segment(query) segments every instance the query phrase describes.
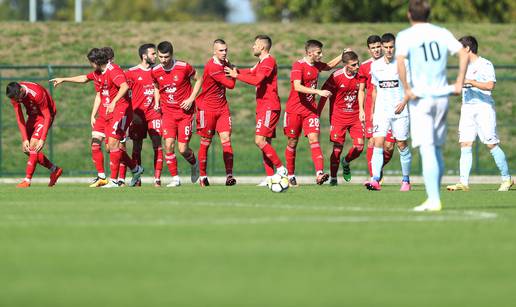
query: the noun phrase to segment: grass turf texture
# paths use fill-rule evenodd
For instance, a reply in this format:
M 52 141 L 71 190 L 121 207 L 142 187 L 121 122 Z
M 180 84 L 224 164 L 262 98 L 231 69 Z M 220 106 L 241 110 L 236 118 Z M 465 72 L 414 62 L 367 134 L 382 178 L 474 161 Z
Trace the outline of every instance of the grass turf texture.
M 399 193 L 397 185 L 387 186 L 380 192 L 365 191 L 361 185 L 341 185 L 337 187 L 306 185 L 283 194 L 273 194 L 262 188 L 251 186 L 214 186 L 201 190 L 197 186 L 187 185 L 177 189 L 131 188 L 120 190 L 91 189 L 81 185 L 58 185 L 53 190 L 38 184 L 25 191 L 6 185 L 0 185 L 0 272 L 0 306 L 161 306 L 165 305 L 186 306 L 341 306 L 346 303 L 357 306 L 510 306 L 514 296 L 516 246 L 513 242 L 516 229 L 515 193 L 496 193 L 496 185 L 474 185 L 469 193 L 442 192 L 445 210 L 439 213 L 413 213 L 408 210 L 423 201 L 424 191 L 421 185 L 409 193 Z
M 357 51 L 362 62 L 368 58 L 365 43 L 367 36 L 374 33 L 396 32 L 407 27 L 409 23 L 377 24 L 311 24 L 301 23 L 283 24 L 267 23 L 251 25 L 230 25 L 222 23 L 90 23 L 9 23 L 1 22 L 4 46 L 14 46 L 24 52 L 23 62 L 12 48 L 0 49 L 0 64 L 16 65 L 67 64 L 80 64 L 87 65 L 86 54 L 91 47 L 109 45 L 115 49 L 117 63 L 124 65 L 136 65 L 139 59 L 136 50 L 141 43 L 171 40 L 174 44 L 176 57 L 197 65 L 203 65 L 211 55 L 211 42 L 218 36 L 228 41 L 229 57 L 235 65 L 254 65 L 257 59 L 251 55 L 252 41 L 256 34 L 263 33 L 271 35 L 273 42 L 272 54 L 277 58 L 278 64 L 287 67 L 279 70 L 279 92 L 284 110 L 289 91 L 289 76 L 291 63 L 304 55 L 304 41 L 310 38 L 320 39 L 324 44 L 324 59 L 329 60 L 341 52 L 344 47 L 350 47 Z M 66 84 L 52 91 L 59 111 L 44 152 L 49 153 L 50 142 L 54 145 L 52 153 L 53 160 L 64 168 L 65 175 L 93 174 L 94 169 L 90 155 L 90 130 L 89 121 L 94 92 L 92 83 L 86 86 Z M 261 153 L 254 144 L 255 88 L 239 82 L 234 90 L 228 91 L 233 123 L 233 144 L 235 155 L 235 175 L 263 174 Z M 479 53 L 494 63 L 496 67 L 515 63 L 515 27 L 511 25 L 479 24 L 446 24 L 456 37 L 473 34 L 477 37 L 480 43 Z M 513 118 L 515 111 L 514 97 L 516 97 L 516 70 L 496 68 L 498 81 L 493 94 L 496 102 L 499 136 L 511 167 L 516 147 L 512 136 L 516 134 Z M 0 94 L 1 128 L 1 151 L 0 174 L 4 176 L 22 176 L 27 161 L 20 149 L 20 139 L 12 108 L 4 96 Z M 446 169 L 453 173 L 457 171 L 460 151 L 457 141 L 457 130 L 460 108 L 460 99 L 454 96 L 450 101 L 448 144 L 444 149 Z M 296 174 L 314 174 L 308 141 L 302 138 L 298 146 Z M 1 78 L 0 89 L 4 88 L 8 81 L 29 76 L 48 79 L 48 70 L 0 70 Z M 479 174 L 498 174 L 497 169 L 488 150 L 482 144 L 478 157 L 478 165 L 474 159 L 473 172 Z M 212 153 L 209 158 L 209 174 L 225 174 L 220 144 L 217 139 L 211 147 Z M 321 143 L 328 167 L 331 147 L 329 140 L 328 106 L 321 119 Z M 153 157 L 150 143 L 147 139 L 143 151 L 143 161 L 147 174 L 151 174 Z M 276 149 L 282 159 L 286 143 L 280 120 L 277 130 Z M 66 76 L 82 74 L 88 71 L 84 69 L 53 69 L 52 76 Z M 353 172 L 366 170 L 365 153 L 351 164 Z M 398 156 L 396 152 L 386 171 L 400 170 Z M 188 164 L 179 156 L 179 173 L 189 173 Z M 420 173 L 418 153 L 414 153 L 413 173 Z M 190 144 L 197 151 L 200 138 L 194 136 Z M 47 171 L 38 167 L 37 174 L 47 176 Z M 323 73 L 320 82 L 321 87 L 329 73 Z M 450 65 L 456 64 L 456 57 L 450 57 Z M 351 143 L 348 136 L 344 154 Z M 450 70 L 450 79 L 457 71 Z

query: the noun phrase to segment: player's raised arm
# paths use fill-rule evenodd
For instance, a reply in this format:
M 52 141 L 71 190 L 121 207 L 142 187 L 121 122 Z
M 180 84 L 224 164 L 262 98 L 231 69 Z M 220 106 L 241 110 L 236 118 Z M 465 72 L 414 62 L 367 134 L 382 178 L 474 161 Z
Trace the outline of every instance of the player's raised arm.
M 49 80 L 53 85 L 55 87 L 64 82 L 77 83 L 86 83 L 90 81 L 92 81 L 86 76 L 88 75 L 77 75 L 79 76 L 68 77 L 58 78 L 54 78 Z
M 327 67 L 325 67 L 321 70 L 328 71 L 334 68 L 340 63 L 342 62 L 342 55 L 338 55 L 333 59 L 327 63 L 326 62 Z M 345 52 L 351 49 L 345 49 L 344 52 Z
M 295 91 L 306 94 L 315 94 L 323 97 L 327 97 L 331 96 L 331 92 L 327 90 L 320 90 L 315 88 L 311 88 L 304 86 L 301 84 L 301 80 L 294 80 L 293 82 Z
M 332 95 L 334 93 L 335 89 L 335 84 L 333 74 L 326 80 L 322 87 L 322 91 L 323 90 L 329 91 Z M 327 100 L 329 96 L 321 96 L 317 108 L 317 114 L 320 116 L 323 110 Z
M 466 48 L 462 47 L 458 52 L 459 62 L 459 69 L 456 80 L 455 85 L 455 89 L 454 93 L 457 95 L 461 94 L 463 85 L 464 85 L 464 81 L 466 73 L 467 66 L 469 61 L 467 52 Z
M 231 77 L 226 77 L 225 74 L 216 72 L 216 73 L 211 74 L 211 77 L 216 81 L 224 86 L 225 88 L 232 89 L 235 87 L 236 79 Z

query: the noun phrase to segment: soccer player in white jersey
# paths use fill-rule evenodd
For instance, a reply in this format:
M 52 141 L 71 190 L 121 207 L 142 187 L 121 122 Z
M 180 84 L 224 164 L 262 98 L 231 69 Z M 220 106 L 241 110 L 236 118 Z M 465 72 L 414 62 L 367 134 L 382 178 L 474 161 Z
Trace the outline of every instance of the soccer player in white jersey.
M 499 145 L 500 141 L 498 138 L 496 130 L 496 116 L 492 91 L 495 87 L 496 81 L 494 68 L 492 63 L 488 60 L 478 55 L 478 43 L 474 36 L 465 36 L 459 40 L 467 51 L 470 64 L 468 65 L 465 80 L 465 85 L 462 92 L 462 104 L 459 125 L 459 142 L 461 147 L 460 166 L 460 182 L 446 187 L 450 191 L 455 191 L 460 190 L 465 191 L 469 190 L 468 182 L 472 164 L 472 145 L 478 135 L 481 142 L 485 144 L 489 149 L 501 174 L 502 182 L 498 191 L 509 191 L 514 182 L 509 173 L 509 169 L 504 152 Z
M 413 209 L 417 211 L 440 211 L 442 207 L 439 190 L 442 176 L 444 171 L 444 162 L 442 157 L 441 148 L 445 144 L 446 132 L 446 120 L 449 94 L 459 94 L 462 89 L 468 58 L 466 51 L 458 40 L 447 30 L 429 23 L 430 6 L 427 0 L 409 0 L 408 17 L 411 27 L 400 32 L 396 39 L 396 58 L 399 74 L 407 97 L 409 101 L 412 146 L 419 147 L 422 163 L 423 175 L 427 196 L 427 200 Z M 454 85 L 448 85 L 446 77 L 447 53 L 459 55 L 459 71 Z M 405 60 L 408 59 L 409 72 L 407 73 Z M 411 76 L 409 84 L 407 80 L 407 74 Z
M 409 176 L 411 167 L 412 157 L 407 142 L 409 135 L 409 116 L 407 107 L 408 99 L 405 98 L 403 88 L 399 79 L 398 68 L 394 55 L 395 47 L 395 38 L 393 34 L 389 33 L 384 33 L 381 38 L 383 52 L 384 56 L 374 61 L 371 65 L 371 81 L 373 85 L 372 98 L 372 102 L 374 111 L 373 116 L 373 130 L 374 146 L 372 160 L 372 171 L 373 175 L 370 181 L 364 185 L 370 190 L 381 190 L 380 180 L 384 157 L 383 153 L 386 137 L 389 129 L 392 129 L 392 133 L 395 139 L 400 156 L 401 167 L 403 176 L 400 191 L 408 191 L 411 189 Z

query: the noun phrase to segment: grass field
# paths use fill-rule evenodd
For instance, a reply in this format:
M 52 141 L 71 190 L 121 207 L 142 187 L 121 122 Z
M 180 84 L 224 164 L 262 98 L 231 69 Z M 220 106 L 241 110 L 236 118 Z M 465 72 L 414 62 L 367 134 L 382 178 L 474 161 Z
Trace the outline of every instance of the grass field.
M 300 23 L 286 24 L 268 23 L 252 25 L 230 25 L 219 23 L 166 23 L 160 22 L 138 23 L 84 23 L 79 25 L 72 23 L 9 23 L 1 22 L 3 46 L 16 46 L 16 50 L 23 50 L 23 58 L 10 48 L 0 49 L 0 64 L 13 65 L 70 64 L 87 64 L 85 55 L 91 47 L 109 45 L 115 49 L 117 63 L 124 65 L 134 65 L 139 61 L 135 50 L 139 44 L 150 41 L 157 42 L 167 39 L 174 43 L 177 58 L 202 66 L 211 55 L 211 43 L 215 37 L 222 37 L 228 42 L 231 61 L 238 65 L 253 65 L 256 60 L 250 53 L 252 40 L 257 33 L 266 33 L 272 36 L 274 43 L 272 52 L 277 58 L 278 64 L 287 67 L 279 70 L 279 90 L 284 108 L 289 89 L 290 64 L 303 55 L 303 42 L 310 38 L 317 38 L 323 41 L 325 58 L 329 59 L 340 53 L 344 47 L 350 47 L 358 52 L 362 61 L 368 58 L 365 46 L 366 37 L 372 33 L 397 32 L 409 23 L 383 24 L 308 24 Z M 90 155 L 90 136 L 89 117 L 94 94 L 92 85 L 80 86 L 67 84 L 53 91 L 58 111 L 49 143 L 53 143 L 52 158 L 65 169 L 65 175 L 75 176 L 94 173 Z M 501 65 L 515 64 L 516 36 L 513 25 L 475 24 L 446 24 L 457 37 L 473 33 L 480 41 L 480 54 L 494 62 L 499 80 L 494 95 L 497 105 L 499 134 L 510 165 L 516 153 L 516 147 L 513 136 L 516 132 L 513 119 L 516 106 L 514 99 L 516 95 L 516 70 L 497 68 Z M 235 152 L 235 170 L 238 175 L 262 174 L 261 153 L 253 144 L 255 91 L 253 87 L 238 83 L 235 89 L 228 92 L 233 118 L 233 144 Z M 0 156 L 0 174 L 4 176 L 22 176 L 26 159 L 20 151 L 20 139 L 14 119 L 12 108 L 5 100 L 4 95 L 0 95 L 1 129 Z M 447 170 L 453 173 L 457 171 L 460 151 L 458 147 L 456 130 L 461 101 L 456 97 L 451 99 L 449 117 L 451 127 L 445 153 Z M 8 80 L 38 78 L 44 85 L 49 76 L 46 68 L 20 70 L 0 69 L 0 88 L 4 88 Z M 314 174 L 307 141 L 303 140 L 298 147 L 297 174 Z M 473 168 L 474 172 L 496 174 L 496 168 L 488 151 L 481 147 Z M 219 143 L 217 141 L 210 159 L 210 174 L 223 174 L 224 170 Z M 331 146 L 328 140 L 328 124 L 326 111 L 322 121 L 321 145 L 328 160 Z M 51 76 L 65 76 L 86 73 L 86 69 L 53 69 Z M 152 150 L 145 143 L 143 161 L 148 170 L 152 168 Z M 286 140 L 279 126 L 276 144 L 282 158 Z M 354 162 L 353 171 L 366 171 L 364 156 Z M 399 170 L 398 153 L 387 170 Z M 418 158 L 416 153 L 413 167 L 414 173 L 419 171 Z M 187 165 L 180 159 L 180 172 L 187 170 Z M 194 137 L 191 143 L 195 150 L 198 145 L 198 138 Z M 450 63 L 456 65 L 456 60 L 452 57 Z M 328 74 L 322 74 L 322 83 Z M 452 69 L 450 77 L 456 74 Z
M 442 193 L 445 211 L 429 214 L 412 213 L 409 209 L 423 200 L 424 192 L 422 185 L 407 193 L 400 193 L 397 186 L 387 186 L 382 192 L 369 192 L 357 185 L 341 185 L 337 187 L 306 185 L 277 195 L 255 186 L 214 186 L 201 190 L 196 186 L 186 185 L 178 189 L 156 189 L 148 187 L 119 190 L 90 189 L 80 185 L 58 185 L 53 190 L 39 184 L 23 191 L 0 184 L 0 306 L 297 306 L 513 306 L 516 275 L 514 235 L 516 231 L 516 198 L 514 192 L 498 193 L 495 185 L 474 185 L 469 193 Z

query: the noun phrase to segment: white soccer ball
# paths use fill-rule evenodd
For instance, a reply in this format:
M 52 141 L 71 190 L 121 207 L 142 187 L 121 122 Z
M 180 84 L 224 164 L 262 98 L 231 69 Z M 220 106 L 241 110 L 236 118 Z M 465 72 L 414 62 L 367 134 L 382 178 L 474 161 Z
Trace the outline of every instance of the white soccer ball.
M 282 176 L 278 174 L 274 174 L 268 181 L 268 185 L 269 189 L 273 192 L 278 193 L 286 191 L 289 187 L 289 184 L 288 179 L 286 176 Z

